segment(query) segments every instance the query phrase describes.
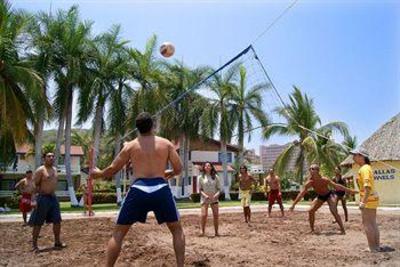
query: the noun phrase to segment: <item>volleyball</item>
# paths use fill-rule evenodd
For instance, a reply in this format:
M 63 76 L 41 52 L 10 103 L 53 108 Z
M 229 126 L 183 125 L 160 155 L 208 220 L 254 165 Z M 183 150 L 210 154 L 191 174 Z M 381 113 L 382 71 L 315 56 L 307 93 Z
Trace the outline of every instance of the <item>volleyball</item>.
M 160 52 L 162 55 L 163 56 L 167 58 L 172 56 L 174 54 L 175 50 L 175 48 L 173 44 L 169 42 L 164 42 L 160 47 Z

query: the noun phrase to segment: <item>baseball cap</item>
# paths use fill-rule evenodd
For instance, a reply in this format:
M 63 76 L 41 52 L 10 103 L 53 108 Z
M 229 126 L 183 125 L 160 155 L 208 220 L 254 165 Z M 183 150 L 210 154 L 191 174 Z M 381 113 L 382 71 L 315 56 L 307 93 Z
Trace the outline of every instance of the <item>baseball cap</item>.
M 351 152 L 350 150 L 350 154 L 354 155 L 358 154 L 368 158 L 370 157 L 367 151 L 364 149 L 360 147 L 360 148 L 353 149 Z

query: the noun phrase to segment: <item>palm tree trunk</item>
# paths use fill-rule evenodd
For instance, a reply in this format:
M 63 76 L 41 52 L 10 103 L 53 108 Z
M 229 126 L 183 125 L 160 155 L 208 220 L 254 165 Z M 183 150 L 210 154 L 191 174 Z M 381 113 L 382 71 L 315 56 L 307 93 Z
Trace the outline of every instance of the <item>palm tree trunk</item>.
M 239 153 L 239 158 L 238 156 L 239 166 L 240 166 L 243 164 L 244 160 L 244 129 L 243 116 L 243 112 L 241 112 L 238 124 L 238 135 Z
M 96 166 L 97 160 L 97 156 L 99 152 L 100 140 L 102 125 L 103 113 L 104 107 L 102 104 L 98 103 L 96 107 L 95 117 L 94 126 L 94 159 L 93 157 L 94 165 L 92 166 Z
M 73 94 L 72 88 L 69 88 L 69 94 L 66 118 L 65 131 L 65 157 L 66 177 L 68 185 L 68 189 L 70 196 L 71 206 L 74 207 L 78 207 L 79 205 L 75 194 L 74 187 L 72 179 L 71 160 L 71 139 L 72 117 Z
M 61 113 L 59 116 L 58 122 L 59 122 L 57 134 L 56 139 L 55 158 L 55 165 L 57 166 L 59 162 L 60 154 L 60 150 L 62 142 L 63 144 L 63 139 L 65 123 L 65 114 Z
M 42 141 L 43 133 L 44 121 L 43 117 L 39 116 L 37 123 L 35 125 L 35 131 L 34 129 L 35 135 L 35 169 L 36 169 L 41 165 L 42 151 Z
M 186 139 L 184 135 L 182 135 L 179 140 L 179 155 L 182 162 L 184 165 L 185 159 L 185 152 L 184 154 L 185 146 L 185 139 Z M 178 179 L 177 177 L 176 186 L 176 196 L 179 197 L 181 196 L 182 192 L 181 188 L 183 181 L 184 183 L 185 176 L 185 172 L 182 172 L 181 176 Z
M 225 199 L 230 199 L 230 195 L 229 193 L 230 187 L 229 189 L 230 184 L 228 180 L 227 161 L 227 146 L 226 141 L 221 140 L 221 146 L 222 158 L 223 176 L 223 185 L 222 185 L 224 189 Z
M 122 201 L 121 188 L 121 170 L 114 175 L 114 177 L 116 185 L 116 192 L 117 200 L 117 204 L 120 205 Z M 121 148 L 121 135 L 118 133 L 117 133 L 115 138 L 114 153 L 116 155 L 120 152 Z
M 185 186 L 185 181 L 187 182 L 189 178 L 189 153 L 190 139 L 187 137 L 185 137 L 184 152 L 184 159 L 183 164 L 184 176 L 185 178 L 183 182 L 184 183 L 183 186 Z

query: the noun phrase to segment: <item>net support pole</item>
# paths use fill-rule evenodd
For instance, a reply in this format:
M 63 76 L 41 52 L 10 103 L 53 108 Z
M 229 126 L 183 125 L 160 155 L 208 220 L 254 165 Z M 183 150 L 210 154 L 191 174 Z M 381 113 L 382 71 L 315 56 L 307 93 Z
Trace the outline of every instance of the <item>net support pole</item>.
M 95 151 L 93 147 L 91 147 L 89 153 L 89 175 L 87 181 L 87 213 L 89 217 L 92 216 L 93 216 L 92 204 L 93 190 L 93 179 L 92 170 L 94 169 L 94 165 Z

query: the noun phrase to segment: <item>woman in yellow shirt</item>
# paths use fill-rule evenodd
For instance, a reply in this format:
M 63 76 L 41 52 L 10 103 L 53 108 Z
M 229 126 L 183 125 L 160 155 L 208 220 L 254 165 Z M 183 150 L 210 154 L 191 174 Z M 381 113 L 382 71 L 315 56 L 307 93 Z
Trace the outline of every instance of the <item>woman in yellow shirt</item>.
M 376 221 L 377 208 L 379 203 L 379 199 L 378 195 L 375 190 L 374 182 L 374 178 L 372 169 L 370 165 L 369 155 L 364 151 L 360 149 L 357 149 L 350 152 L 353 156 L 353 160 L 360 166 L 357 177 L 357 183 L 359 188 L 360 196 L 360 200 L 359 207 L 361 211 L 362 217 L 362 221 L 367 238 L 370 252 L 376 252 L 381 250 L 380 245 L 380 236 L 378 227 Z

